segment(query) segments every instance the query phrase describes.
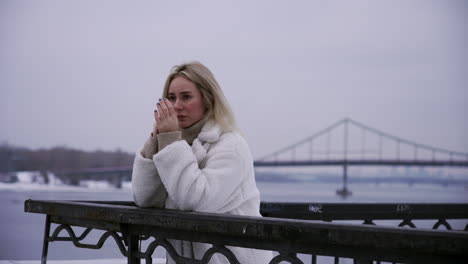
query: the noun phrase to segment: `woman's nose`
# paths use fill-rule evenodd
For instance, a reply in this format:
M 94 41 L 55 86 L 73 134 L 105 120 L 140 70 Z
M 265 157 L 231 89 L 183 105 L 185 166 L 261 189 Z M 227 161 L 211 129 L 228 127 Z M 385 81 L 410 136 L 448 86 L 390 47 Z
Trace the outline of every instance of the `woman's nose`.
M 176 100 L 174 103 L 174 107 L 176 110 L 180 110 L 182 108 L 182 104 L 181 104 L 180 100 Z

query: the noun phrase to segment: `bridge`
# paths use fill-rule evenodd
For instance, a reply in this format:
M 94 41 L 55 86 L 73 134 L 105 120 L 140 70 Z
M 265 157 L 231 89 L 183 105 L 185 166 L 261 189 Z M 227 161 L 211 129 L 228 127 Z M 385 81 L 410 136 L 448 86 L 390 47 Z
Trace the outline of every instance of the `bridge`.
M 318 166 L 341 166 L 343 170 L 343 188 L 336 192 L 340 195 L 346 196 L 351 194 L 347 187 L 348 172 L 348 166 L 402 166 L 447 167 L 468 167 L 468 153 L 458 152 L 414 142 L 379 130 L 368 126 L 348 118 L 345 118 L 337 122 L 313 135 L 285 147 L 254 161 L 255 168 L 264 167 Z M 131 180 L 131 167 L 117 167 L 113 168 L 95 168 L 79 171 L 67 172 L 68 175 L 79 175 L 94 179 L 112 178 L 118 187 L 122 180 Z
M 347 196 L 351 194 L 347 187 L 347 166 L 423 166 L 437 167 L 441 166 L 450 167 L 468 167 L 468 153 L 458 152 L 414 142 L 373 128 L 351 119 L 345 118 L 311 136 L 278 150 L 259 159 L 254 162 L 254 167 L 276 167 L 299 166 L 343 166 L 343 188 L 336 192 L 340 195 Z
M 346 118 L 337 122 L 325 129 L 311 136 L 278 150 L 259 159 L 254 162 L 256 167 L 287 166 L 309 166 L 344 165 L 399 166 L 406 166 L 410 165 L 419 166 L 447 166 L 468 167 L 468 154 L 430 146 L 410 141 L 375 129 L 348 118 Z M 336 136 L 336 140 L 331 142 Z

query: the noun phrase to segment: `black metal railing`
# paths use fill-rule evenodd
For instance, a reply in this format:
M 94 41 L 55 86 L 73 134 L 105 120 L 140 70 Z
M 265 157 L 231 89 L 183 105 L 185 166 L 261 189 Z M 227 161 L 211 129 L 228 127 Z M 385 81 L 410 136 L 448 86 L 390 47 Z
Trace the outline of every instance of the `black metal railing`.
M 286 218 L 310 220 L 319 220 L 327 222 L 346 220 L 353 220 L 356 224 L 360 220 L 364 224 L 376 225 L 375 221 L 382 220 L 389 222 L 388 220 L 397 220 L 399 227 L 407 226 L 415 228 L 417 220 L 425 220 L 425 228 L 438 229 L 443 226 L 446 230 L 462 229 L 468 232 L 468 221 L 464 223 L 464 227 L 454 229 L 448 220 L 463 219 L 468 220 L 468 204 L 456 204 L 428 203 L 424 204 L 408 203 L 309 203 L 261 203 L 261 212 L 263 216 L 279 218 Z M 432 220 L 433 224 L 429 227 L 427 222 Z
M 431 219 L 435 221 L 434 228 L 444 226 L 448 229 L 453 229 L 449 222 L 453 220 L 468 220 L 468 204 L 336 204 L 262 203 L 261 212 L 265 217 L 251 217 L 157 209 L 138 208 L 131 202 L 75 201 L 46 201 L 26 200 L 25 205 L 25 212 L 47 214 L 44 238 L 42 264 L 46 263 L 49 241 L 70 241 L 77 247 L 92 248 L 99 249 L 110 236 L 115 240 L 122 254 L 128 259 L 128 263 L 140 263 L 140 259 L 145 259 L 146 263 L 152 263 L 152 256 L 156 248 L 163 247 L 176 263 L 208 263 L 211 257 L 216 253 L 224 255 L 231 263 L 239 263 L 229 246 L 270 250 L 278 253 L 269 263 L 278 263 L 285 261 L 291 263 L 304 263 L 297 254 L 309 254 L 311 263 L 316 263 L 319 256 L 332 256 L 334 263 L 340 263 L 341 258 L 349 258 L 355 263 L 367 263 L 384 261 L 403 263 L 465 263 L 468 258 L 468 232 L 461 230 L 434 230 L 423 228 L 405 228 L 374 225 L 380 220 L 397 220 L 399 226 L 407 226 L 415 227 L 414 221 Z M 201 259 L 189 259 L 179 255 L 170 242 L 169 239 L 208 243 L 213 245 Z M 81 242 L 94 229 L 105 230 L 97 244 L 86 244 Z M 86 227 L 82 234 L 76 235 L 73 227 Z M 140 248 L 138 244 L 143 239 L 148 241 L 146 249 Z M 362 221 L 364 225 L 352 223 L 336 223 L 336 221 Z M 55 224 L 55 231 L 50 232 L 51 224 Z M 59 236 L 66 231 L 69 236 Z

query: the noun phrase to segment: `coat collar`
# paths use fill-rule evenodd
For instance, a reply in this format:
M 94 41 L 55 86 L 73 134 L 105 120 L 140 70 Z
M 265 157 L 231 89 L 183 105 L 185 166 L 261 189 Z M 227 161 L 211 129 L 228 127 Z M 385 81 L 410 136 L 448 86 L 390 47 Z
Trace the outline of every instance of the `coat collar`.
M 193 142 L 192 146 L 192 150 L 195 156 L 197 161 L 201 168 L 205 166 L 204 161 L 207 155 L 208 150 L 213 143 L 217 141 L 220 137 L 223 131 L 220 126 L 213 121 L 209 119 L 205 124 L 201 130 L 197 138 Z
M 205 142 L 212 143 L 217 141 L 223 132 L 221 127 L 214 121 L 212 120 L 208 120 L 203 127 L 200 132 L 198 136 L 199 140 Z

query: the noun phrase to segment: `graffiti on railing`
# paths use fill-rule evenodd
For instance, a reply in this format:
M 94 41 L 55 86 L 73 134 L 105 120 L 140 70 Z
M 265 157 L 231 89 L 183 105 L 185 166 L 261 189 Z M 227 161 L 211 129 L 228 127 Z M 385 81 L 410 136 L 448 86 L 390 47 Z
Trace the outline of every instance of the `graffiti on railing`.
M 317 205 L 311 204 L 313 205 L 309 205 L 309 211 L 311 212 L 318 213 L 322 213 L 322 205 L 318 204 Z

